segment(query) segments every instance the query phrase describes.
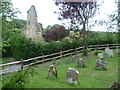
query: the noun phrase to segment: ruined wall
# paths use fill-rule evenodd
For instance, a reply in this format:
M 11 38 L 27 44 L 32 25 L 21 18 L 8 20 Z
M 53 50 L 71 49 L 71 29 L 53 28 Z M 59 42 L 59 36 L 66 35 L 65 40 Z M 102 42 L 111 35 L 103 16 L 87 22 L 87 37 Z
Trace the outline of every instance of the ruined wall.
M 39 42 L 43 41 L 43 37 L 42 37 L 40 28 L 37 21 L 37 13 L 34 5 L 33 4 L 27 12 L 27 23 L 25 28 L 23 32 L 26 37 L 30 38 L 35 41 L 41 41 Z

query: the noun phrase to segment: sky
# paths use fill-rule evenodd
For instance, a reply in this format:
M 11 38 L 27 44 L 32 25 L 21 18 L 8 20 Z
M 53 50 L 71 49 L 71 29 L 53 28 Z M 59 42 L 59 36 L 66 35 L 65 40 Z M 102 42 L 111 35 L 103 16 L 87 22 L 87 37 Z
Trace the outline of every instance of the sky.
M 14 8 L 18 8 L 21 12 L 23 14 L 19 14 L 18 17 L 20 19 L 27 20 L 27 12 L 31 6 L 31 5 L 35 5 L 35 6 L 37 13 L 38 18 L 38 22 L 43 24 L 43 28 L 46 28 L 48 25 L 61 24 L 60 20 L 59 22 L 58 19 L 58 15 L 53 12 L 58 10 L 57 5 L 56 7 L 53 1 L 54 0 L 12 0 Z M 104 4 L 100 7 L 100 11 L 99 9 L 100 14 L 97 14 L 94 18 L 94 20 L 104 20 L 108 21 L 109 20 L 108 15 L 112 14 L 114 10 L 118 9 L 117 8 L 115 3 L 114 5 L 114 1 L 116 0 L 104 0 Z M 106 31 L 106 28 L 108 27 L 103 26 L 100 26 L 92 28 L 93 31 Z

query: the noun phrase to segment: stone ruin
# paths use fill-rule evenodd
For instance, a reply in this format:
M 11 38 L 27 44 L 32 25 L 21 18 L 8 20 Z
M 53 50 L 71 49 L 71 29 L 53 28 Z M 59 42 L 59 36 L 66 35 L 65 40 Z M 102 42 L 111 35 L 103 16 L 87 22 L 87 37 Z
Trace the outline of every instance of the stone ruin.
M 37 13 L 34 5 L 33 4 L 27 12 L 27 23 L 25 29 L 23 30 L 23 34 L 28 38 L 30 38 L 35 41 L 39 41 L 40 42 L 44 40 L 41 34 L 41 29 L 37 21 Z
M 51 78 L 55 78 L 53 79 L 57 78 L 57 71 L 55 66 L 51 65 L 48 71 L 48 77 Z
M 113 50 L 110 50 L 107 46 L 105 49 L 105 53 L 109 56 L 107 57 L 113 57 L 114 55 L 113 54 Z
M 68 68 L 67 74 L 66 77 L 66 82 L 67 82 L 74 85 L 78 85 L 78 78 L 79 72 L 73 68 Z
M 99 69 L 106 69 L 107 62 L 102 58 L 98 58 L 100 59 L 96 60 L 96 67 L 94 68 Z
M 80 58 L 77 63 L 77 66 L 80 67 L 86 67 L 85 64 L 84 59 L 82 58 Z

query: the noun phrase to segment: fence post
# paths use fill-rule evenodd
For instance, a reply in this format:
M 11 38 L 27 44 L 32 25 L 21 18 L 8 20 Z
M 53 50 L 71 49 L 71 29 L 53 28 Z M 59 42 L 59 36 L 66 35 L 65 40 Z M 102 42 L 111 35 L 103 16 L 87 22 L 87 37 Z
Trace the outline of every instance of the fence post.
M 96 50 L 98 50 L 98 43 L 97 46 Z
M 75 56 L 77 56 L 77 48 L 75 48 Z
M 107 43 L 107 47 L 109 48 L 109 43 Z
M 21 70 L 23 70 L 23 59 L 21 59 Z
M 62 61 L 62 51 L 60 51 L 60 61 Z
M 44 64 L 44 55 L 42 56 L 43 60 L 43 66 Z
M 83 47 L 83 52 L 84 50 L 84 45 Z

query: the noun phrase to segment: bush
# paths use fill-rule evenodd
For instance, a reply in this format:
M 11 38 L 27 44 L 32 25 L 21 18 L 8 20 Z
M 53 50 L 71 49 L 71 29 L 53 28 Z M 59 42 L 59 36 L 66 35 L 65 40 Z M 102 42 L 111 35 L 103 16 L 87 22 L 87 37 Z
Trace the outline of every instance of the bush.
M 30 76 L 30 75 L 34 76 L 32 75 L 36 73 L 33 67 L 30 67 L 24 70 L 19 70 L 11 79 L 11 80 L 2 87 L 2 90 L 8 90 L 8 88 L 20 88 L 24 89 L 25 88 L 25 84 L 30 82 L 28 81 L 30 80 L 28 80 Z
M 83 38 L 77 39 L 67 37 L 63 39 L 60 41 L 53 41 L 41 43 L 36 43 L 30 39 L 26 38 L 26 37 L 19 33 L 12 33 L 10 39 L 10 45 L 9 47 L 5 47 L 6 51 L 5 55 L 3 52 L 4 56 L 9 56 L 9 54 L 12 54 L 12 58 L 13 57 L 17 60 L 23 59 L 27 59 L 43 55 L 43 54 L 45 55 L 58 52 L 62 50 L 66 50 L 75 48 L 83 46 Z M 105 38 L 104 34 L 103 37 L 101 36 L 94 38 L 91 37 L 93 36 L 89 37 L 88 38 L 88 44 L 90 45 L 94 44 L 92 45 L 97 44 L 106 44 L 107 41 L 108 43 L 108 39 L 105 39 Z M 95 51 L 95 55 L 96 55 L 101 52 L 98 51 Z M 84 53 L 86 53 L 85 51 Z
M 67 30 L 62 26 L 58 25 L 60 26 L 57 26 L 51 29 L 52 30 L 48 30 L 44 33 L 46 34 L 43 34 L 43 36 L 46 42 L 53 41 L 61 40 L 67 36 L 68 34 Z
M 96 55 L 97 57 L 98 53 L 103 53 L 103 51 L 97 50 L 96 50 L 94 51 L 94 55 Z

